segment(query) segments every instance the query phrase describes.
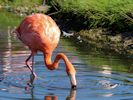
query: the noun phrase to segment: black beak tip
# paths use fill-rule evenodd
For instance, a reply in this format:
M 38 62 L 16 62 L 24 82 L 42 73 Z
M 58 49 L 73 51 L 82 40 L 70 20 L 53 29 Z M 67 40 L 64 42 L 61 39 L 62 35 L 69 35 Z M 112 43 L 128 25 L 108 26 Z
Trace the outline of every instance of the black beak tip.
M 72 85 L 72 87 L 70 87 L 74 90 L 78 89 L 77 88 L 77 86 L 76 85 Z

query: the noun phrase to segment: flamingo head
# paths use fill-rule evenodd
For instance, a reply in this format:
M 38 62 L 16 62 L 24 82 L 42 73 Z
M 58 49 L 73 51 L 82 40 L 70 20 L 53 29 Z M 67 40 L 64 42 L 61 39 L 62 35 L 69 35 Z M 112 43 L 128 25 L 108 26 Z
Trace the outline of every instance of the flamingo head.
M 75 74 L 71 74 L 67 75 L 69 76 L 71 82 L 71 86 L 73 87 L 70 88 L 75 89 L 76 89 L 77 85 Z

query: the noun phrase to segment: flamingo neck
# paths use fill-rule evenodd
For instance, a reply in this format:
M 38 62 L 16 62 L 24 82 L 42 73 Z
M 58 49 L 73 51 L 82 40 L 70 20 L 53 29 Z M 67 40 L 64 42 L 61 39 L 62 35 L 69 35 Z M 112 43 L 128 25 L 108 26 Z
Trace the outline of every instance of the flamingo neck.
M 66 67 L 66 71 L 69 77 L 71 82 L 72 88 L 75 88 L 77 83 L 76 82 L 76 76 L 75 78 L 76 72 L 74 66 L 72 64 L 68 59 L 65 54 L 61 53 L 58 53 L 55 58 L 54 62 L 52 64 L 51 57 L 52 53 L 47 54 L 49 53 L 45 54 L 44 52 L 44 60 L 46 65 L 48 69 L 53 70 L 57 69 L 58 67 L 58 63 L 60 59 L 63 59 L 65 63 Z
M 48 69 L 53 70 L 58 68 L 58 64 L 60 59 L 63 59 L 66 65 L 66 70 L 68 74 L 73 73 L 73 72 L 76 73 L 75 68 L 74 70 L 73 66 L 66 56 L 66 55 L 62 53 L 58 53 L 55 58 L 54 62 L 52 64 L 51 58 L 52 54 L 50 53 L 48 54 L 44 54 L 44 59 L 46 60 L 44 60 L 46 65 Z
M 54 61 L 53 64 L 51 58 L 52 54 L 53 53 L 48 53 L 50 54 L 44 54 L 44 61 L 46 65 L 47 68 L 51 70 L 57 69 L 56 68 L 57 65 L 58 67 L 58 61 Z

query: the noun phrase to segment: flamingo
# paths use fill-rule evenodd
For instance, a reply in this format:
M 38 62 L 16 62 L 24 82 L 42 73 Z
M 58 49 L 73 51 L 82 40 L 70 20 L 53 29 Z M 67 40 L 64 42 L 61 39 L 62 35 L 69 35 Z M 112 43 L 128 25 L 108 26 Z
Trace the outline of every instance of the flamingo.
M 51 58 L 53 50 L 57 47 L 60 37 L 60 33 L 61 33 L 59 28 L 55 22 L 50 16 L 40 13 L 36 13 L 31 15 L 26 16 L 22 22 L 20 24 L 15 30 L 15 32 L 17 36 L 24 44 L 28 46 L 31 51 L 31 53 L 27 59 L 26 59 L 25 63 L 27 67 L 28 67 L 31 72 L 31 78 L 30 83 L 32 84 L 34 80 L 36 77 L 36 75 L 33 69 L 34 63 L 34 57 L 37 52 L 40 51 L 42 52 L 44 56 L 44 60 L 46 67 L 50 70 L 54 70 L 58 68 L 58 64 L 60 59 L 62 59 L 64 62 L 66 66 L 66 72 L 70 79 L 71 87 L 72 88 L 76 88 L 77 83 L 76 82 L 76 71 L 74 67 L 67 57 L 64 53 L 58 53 L 55 58 L 54 62 L 51 61 Z M 30 67 L 29 62 L 29 61 L 32 57 L 32 64 Z

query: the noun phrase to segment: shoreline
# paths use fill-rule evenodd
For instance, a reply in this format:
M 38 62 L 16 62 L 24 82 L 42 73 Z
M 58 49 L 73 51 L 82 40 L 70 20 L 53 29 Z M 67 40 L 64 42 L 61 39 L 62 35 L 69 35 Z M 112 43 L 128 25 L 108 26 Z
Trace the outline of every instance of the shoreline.
M 91 29 L 89 30 L 80 30 L 82 31 L 78 32 L 77 36 L 78 34 L 84 42 L 88 43 L 88 45 L 92 45 L 99 49 L 107 50 L 115 52 L 121 55 L 124 55 L 132 58 L 133 56 L 133 38 L 125 37 L 124 37 L 120 34 L 114 35 L 116 36 L 108 35 L 107 36 L 108 32 L 108 31 L 103 30 L 105 29 Z
M 105 28 L 85 29 L 87 28 L 83 29 L 84 27 L 84 26 L 77 24 L 76 19 L 71 22 L 70 21 L 72 20 L 70 16 L 63 18 L 63 14 L 62 13 L 58 13 L 60 14 L 52 15 L 52 16 L 55 20 L 59 26 L 61 30 L 67 31 L 67 32 L 71 31 L 75 31 L 74 37 L 75 39 L 80 36 L 81 40 L 89 45 L 92 45 L 96 47 L 97 48 L 105 50 L 109 50 L 113 51 L 122 55 L 124 55 L 128 56 L 132 58 L 133 54 L 133 36 L 125 36 L 119 33 L 114 35 L 111 34 L 113 33 L 109 31 Z M 14 13 L 20 16 L 23 15 L 25 16 L 34 12 L 39 12 L 44 13 L 48 12 L 50 7 L 48 6 L 36 6 L 36 8 L 34 8 L 39 10 L 34 10 L 30 11 L 30 8 L 22 7 L 18 7 L 15 9 L 10 6 L 11 7 L 4 7 L 4 6 L 0 8 L 3 9 L 7 10 L 6 11 Z M 42 10 L 44 11 L 46 12 L 42 12 Z M 83 20 L 85 19 L 80 18 Z M 131 33 L 130 35 L 132 35 Z M 28 10 L 25 10 L 26 9 Z M 78 22 L 79 24 L 79 21 Z
M 95 47 L 99 49 L 111 51 L 115 52 L 121 55 L 123 55 L 128 57 L 133 58 L 133 34 L 129 32 L 123 32 L 115 31 L 117 32 L 112 32 L 112 30 L 108 30 L 107 28 L 100 28 L 102 27 L 96 28 L 92 28 L 88 29 L 82 25 L 82 22 L 80 25 L 80 20 L 77 24 L 76 19 L 76 18 L 74 19 L 69 16 L 65 17 L 63 17 L 64 15 L 60 13 L 59 14 L 53 16 L 51 17 L 55 18 L 55 20 L 59 26 L 61 30 L 66 31 L 68 33 L 74 33 L 73 38 L 73 39 L 77 39 L 77 41 L 81 41 L 87 44 Z M 76 38 L 80 37 L 80 40 Z M 81 21 L 84 20 L 83 18 Z

